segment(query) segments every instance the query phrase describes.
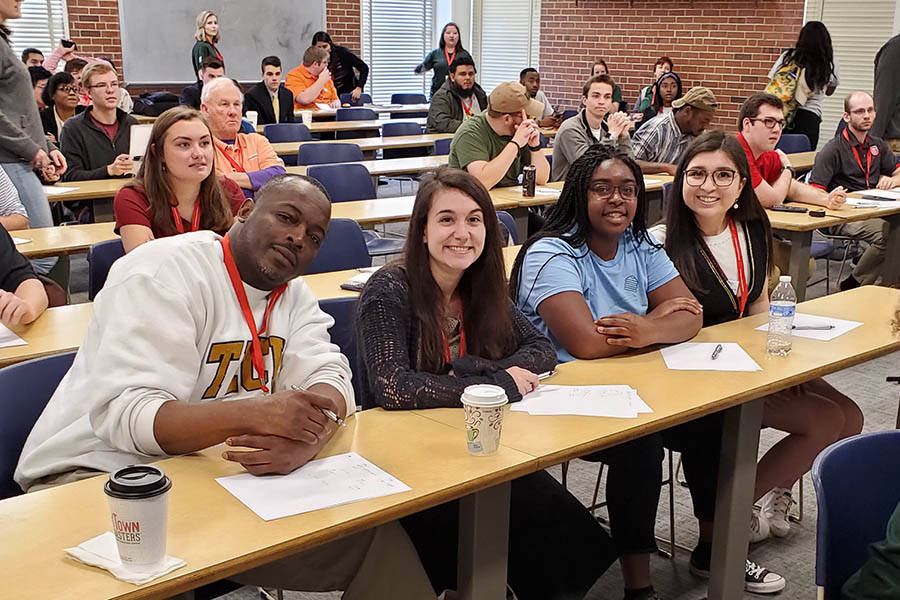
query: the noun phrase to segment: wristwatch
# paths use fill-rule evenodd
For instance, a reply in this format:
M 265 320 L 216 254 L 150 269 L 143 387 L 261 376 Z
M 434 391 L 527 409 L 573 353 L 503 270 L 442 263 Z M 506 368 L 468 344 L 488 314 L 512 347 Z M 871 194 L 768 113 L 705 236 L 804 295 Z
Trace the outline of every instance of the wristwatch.
M 790 171 L 792 178 L 796 178 L 797 174 L 795 169 L 791 166 L 786 166 L 782 165 L 782 171 L 786 171 L 784 170 Z

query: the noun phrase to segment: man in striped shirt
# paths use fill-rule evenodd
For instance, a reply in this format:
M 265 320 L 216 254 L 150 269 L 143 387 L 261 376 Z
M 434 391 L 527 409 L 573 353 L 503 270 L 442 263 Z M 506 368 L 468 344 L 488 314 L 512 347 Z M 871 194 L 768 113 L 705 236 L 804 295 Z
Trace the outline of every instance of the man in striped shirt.
M 5 229 L 9 231 L 29 228 L 29 223 L 27 213 L 25 208 L 21 201 L 17 190 L 8 176 L 1 168 L 0 170 L 0 223 Z

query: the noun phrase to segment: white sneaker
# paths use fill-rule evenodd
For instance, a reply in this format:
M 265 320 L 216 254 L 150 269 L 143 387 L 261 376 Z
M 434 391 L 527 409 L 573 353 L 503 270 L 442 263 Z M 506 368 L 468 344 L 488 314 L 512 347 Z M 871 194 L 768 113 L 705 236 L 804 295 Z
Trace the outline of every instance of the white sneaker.
M 771 533 L 778 537 L 784 537 L 788 535 L 790 531 L 790 524 L 789 515 L 791 507 L 795 502 L 792 497 L 792 493 L 790 489 L 778 488 L 774 488 L 763 497 L 760 502 L 762 508 L 761 512 L 768 521 Z
M 778 574 L 770 571 L 748 559 L 746 560 L 745 581 L 745 590 L 752 593 L 765 594 L 769 594 L 778 592 L 785 588 L 786 582 L 785 578 Z
M 752 511 L 750 522 L 750 543 L 756 543 L 767 539 L 770 535 L 770 525 L 764 513 L 760 509 L 760 508 L 754 505 Z

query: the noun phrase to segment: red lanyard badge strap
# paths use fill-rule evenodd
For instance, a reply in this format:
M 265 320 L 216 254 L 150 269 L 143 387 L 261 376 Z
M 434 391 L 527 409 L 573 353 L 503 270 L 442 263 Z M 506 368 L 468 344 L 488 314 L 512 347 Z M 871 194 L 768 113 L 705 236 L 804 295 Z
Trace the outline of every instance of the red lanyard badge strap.
M 200 203 L 198 198 L 194 204 L 191 221 L 191 232 L 195 232 L 199 230 L 200 219 L 201 215 Z M 182 219 L 178 211 L 176 206 L 171 206 L 171 209 L 175 226 L 178 233 L 181 234 L 185 233 L 182 223 Z
M 734 248 L 737 265 L 739 294 L 739 318 L 743 316 L 748 299 L 749 293 L 744 268 L 744 262 L 737 229 L 732 219 L 729 223 L 729 227 Z

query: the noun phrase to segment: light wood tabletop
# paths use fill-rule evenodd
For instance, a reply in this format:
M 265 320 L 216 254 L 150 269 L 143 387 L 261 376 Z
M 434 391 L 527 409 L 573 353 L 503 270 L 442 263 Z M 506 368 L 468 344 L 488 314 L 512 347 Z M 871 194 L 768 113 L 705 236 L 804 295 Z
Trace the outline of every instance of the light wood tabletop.
M 518 200 L 520 207 L 534 206 L 555 203 L 560 195 L 556 194 L 544 194 L 537 189 L 535 197 L 529 198 L 523 197 L 520 189 L 517 185 L 516 187 L 500 187 L 490 190 L 491 196 L 496 199 L 510 200 L 514 199 Z M 675 178 L 666 174 L 650 174 L 645 176 L 645 184 L 647 192 L 656 192 L 662 190 L 663 183 L 670 182 Z M 560 181 L 555 181 L 536 187 L 539 188 L 549 188 L 557 190 L 562 190 L 564 182 Z M 546 154 L 553 154 L 546 151 L 551 149 L 544 149 Z
M 165 598 L 295 553 L 501 483 L 536 470 L 534 458 L 506 447 L 489 457 L 472 457 L 468 453 L 463 432 L 409 412 L 371 410 L 351 416 L 319 456 L 355 451 L 411 487 L 410 491 L 265 522 L 217 483 L 215 478 L 244 472 L 242 466 L 220 459 L 221 447 L 157 463 L 173 481 L 169 505 L 167 553 L 185 560 L 188 565 L 142 587 L 118 581 L 106 572 L 65 558 L 63 550 L 109 530 L 109 507 L 103 491 L 105 475 L 0 501 L 0 536 L 10 542 L 0 545 L 0 555 L 9 575 L 3 585 L 9 598 L 68 598 L 75 589 L 79 598 L 127 600 Z M 440 468 L 423 456 L 440 460 Z M 75 506 L 79 517 L 72 518 Z
M 28 343 L 20 346 L 0 348 L 0 367 L 30 359 L 66 352 L 78 349 L 84 338 L 92 313 L 92 302 L 72 305 L 50 308 L 29 325 L 12 327 L 12 331 Z
M 793 167 L 798 170 L 811 169 L 814 165 L 817 152 L 815 151 L 810 151 L 808 152 L 792 153 L 787 155 Z
M 373 226 L 377 224 L 408 221 L 411 214 L 415 196 L 402 196 L 398 197 L 335 203 L 332 204 L 332 218 L 346 218 L 354 220 L 362 226 Z M 497 210 L 504 210 L 514 208 L 518 205 L 515 200 L 503 199 L 494 199 L 494 205 Z
M 415 123 L 423 127 L 426 125 L 426 118 L 420 117 L 418 118 L 408 118 L 388 120 L 369 120 L 347 121 L 315 121 L 308 127 L 312 133 L 347 131 L 357 131 L 376 130 L 386 123 Z M 256 129 L 259 133 L 263 132 L 265 125 L 259 124 Z
M 53 186 L 44 186 L 49 202 L 53 203 L 62 201 L 95 199 L 104 198 L 113 198 L 121 187 L 131 180 L 130 178 L 112 178 L 105 179 L 65 182 L 60 182 Z M 67 190 L 56 194 L 54 190 L 63 190 Z
M 357 144 L 363 152 L 372 152 L 382 149 L 393 149 L 423 147 L 429 148 L 433 146 L 434 142 L 440 139 L 452 139 L 453 134 L 441 133 L 437 134 L 427 134 L 402 136 L 358 138 L 321 141 L 317 140 L 298 142 L 277 142 L 271 144 L 278 155 L 296 155 L 299 146 L 308 144 L 339 143 Z
M 113 231 L 115 224 L 110 222 L 51 227 L 12 231 L 8 232 L 15 238 L 30 240 L 26 243 L 16 244 L 16 249 L 28 258 L 37 258 L 65 254 L 85 253 L 92 245 L 100 242 L 118 238 Z
M 428 112 L 430 108 L 430 103 L 422 104 L 384 105 L 368 104 L 351 107 L 341 107 L 344 108 L 365 108 L 373 111 L 377 114 L 403 114 L 423 112 Z M 313 119 L 318 118 L 334 117 L 338 109 L 331 108 L 325 109 L 318 108 L 312 110 Z M 295 109 L 294 116 L 299 119 L 302 113 L 302 109 Z

